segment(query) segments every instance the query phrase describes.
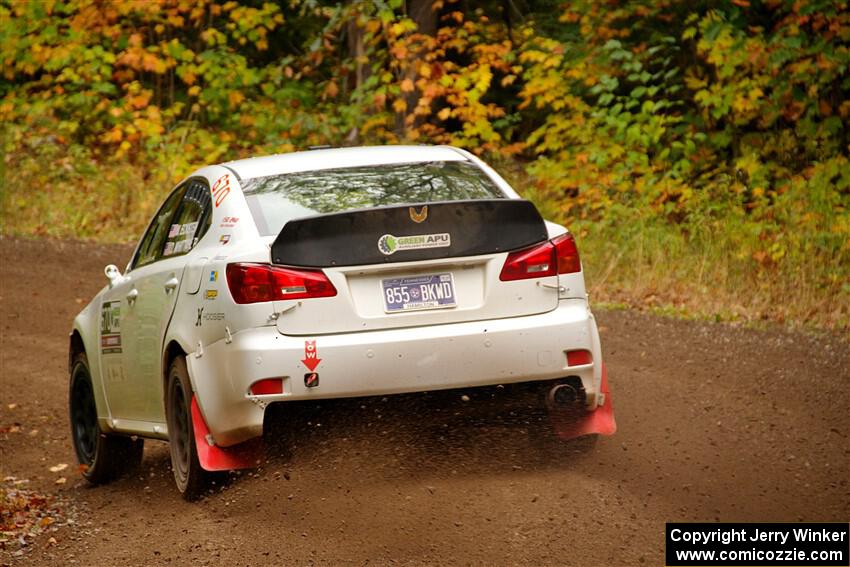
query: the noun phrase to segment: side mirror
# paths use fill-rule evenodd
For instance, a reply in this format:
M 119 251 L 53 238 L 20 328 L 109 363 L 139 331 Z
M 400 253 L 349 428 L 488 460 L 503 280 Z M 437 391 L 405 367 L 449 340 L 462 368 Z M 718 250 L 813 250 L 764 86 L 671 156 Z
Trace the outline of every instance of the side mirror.
M 104 268 L 104 272 L 105 276 L 109 279 L 110 285 L 114 285 L 122 277 L 119 268 L 113 264 L 109 264 Z

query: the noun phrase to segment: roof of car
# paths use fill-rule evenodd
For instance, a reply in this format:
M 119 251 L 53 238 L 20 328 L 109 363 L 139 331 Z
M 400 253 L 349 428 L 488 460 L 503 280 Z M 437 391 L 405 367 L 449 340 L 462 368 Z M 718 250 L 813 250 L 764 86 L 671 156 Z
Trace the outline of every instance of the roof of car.
M 246 179 L 297 172 L 388 164 L 439 161 L 467 161 L 466 156 L 456 149 L 448 146 L 393 145 L 395 146 L 372 146 L 320 149 L 244 159 L 221 164 L 233 170 L 241 179 Z

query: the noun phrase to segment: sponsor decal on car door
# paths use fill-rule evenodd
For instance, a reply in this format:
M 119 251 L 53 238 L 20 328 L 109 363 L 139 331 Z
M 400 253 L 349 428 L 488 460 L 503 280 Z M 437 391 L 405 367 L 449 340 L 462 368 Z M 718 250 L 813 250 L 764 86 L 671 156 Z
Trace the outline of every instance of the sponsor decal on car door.
M 106 292 L 101 307 L 101 317 L 99 346 L 102 374 L 102 382 L 111 417 L 126 417 L 132 406 L 135 395 L 134 388 L 127 378 L 127 357 L 132 351 L 135 340 L 136 314 L 133 308 L 138 291 L 133 277 L 127 277 Z

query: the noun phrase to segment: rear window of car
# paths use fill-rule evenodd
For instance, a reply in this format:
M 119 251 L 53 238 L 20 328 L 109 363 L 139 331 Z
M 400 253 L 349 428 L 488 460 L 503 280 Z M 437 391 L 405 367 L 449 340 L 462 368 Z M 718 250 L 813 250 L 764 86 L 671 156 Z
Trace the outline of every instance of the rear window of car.
M 288 220 L 310 216 L 364 208 L 428 202 L 507 198 L 488 175 L 472 162 L 456 161 L 430 162 L 380 165 L 374 166 L 307 171 L 244 180 L 241 184 L 254 220 L 261 235 L 277 235 Z

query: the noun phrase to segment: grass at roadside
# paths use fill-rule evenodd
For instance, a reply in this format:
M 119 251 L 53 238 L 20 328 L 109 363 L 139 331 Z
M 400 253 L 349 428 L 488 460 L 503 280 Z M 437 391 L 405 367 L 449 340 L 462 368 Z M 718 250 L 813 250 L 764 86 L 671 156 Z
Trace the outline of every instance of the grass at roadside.
M 640 236 L 625 237 L 609 231 L 588 229 L 580 242 L 591 299 L 615 306 L 620 305 L 679 317 L 698 318 L 747 323 L 772 322 L 792 327 L 811 327 L 847 333 L 850 317 L 850 290 L 846 284 L 824 289 L 808 275 L 821 269 L 816 258 L 768 275 L 747 271 L 740 260 L 723 242 L 705 243 L 691 243 L 672 226 L 661 230 L 647 231 Z
M 552 199 L 548 192 L 539 190 L 518 164 L 502 164 L 500 170 L 525 196 L 536 204 L 546 218 L 563 222 L 576 234 L 591 298 L 596 303 L 651 311 L 672 316 L 747 323 L 773 322 L 786 326 L 829 330 L 847 335 L 850 330 L 850 242 L 809 229 L 799 229 L 776 257 L 762 255 L 764 233 L 768 228 L 731 208 L 715 207 L 693 212 L 687 219 L 676 222 L 638 206 L 612 206 L 597 219 L 564 220 L 561 203 Z M 824 210 L 822 216 L 834 220 L 841 214 Z
M 0 213 L 2 217 L 2 232 L 7 235 L 91 239 L 104 242 L 131 242 L 138 238 L 159 205 L 183 173 L 166 161 L 134 164 L 129 162 L 104 163 L 94 159 L 82 146 L 73 145 L 66 149 L 60 145 L 47 140 L 33 145 L 33 153 L 4 156 L 4 169 L 0 171 Z
M 733 215 L 692 218 L 686 223 L 674 223 L 660 217 L 641 215 L 637 209 L 612 208 L 602 220 L 575 220 L 568 225 L 577 236 L 592 300 L 597 304 L 635 308 L 676 316 L 745 322 L 774 322 L 789 326 L 825 329 L 846 334 L 850 328 L 850 257 L 834 247 L 814 245 L 804 250 L 791 250 L 778 261 L 756 262 L 749 251 L 751 242 L 760 238 L 756 229 Z M 98 163 L 86 155 L 63 154 L 46 143 L 36 156 L 15 156 L 13 169 L 7 161 L 5 172 L 0 174 L 0 210 L 3 234 L 88 239 L 104 242 L 134 242 L 159 204 L 183 172 L 164 159 L 162 163 Z M 499 169 L 550 219 L 561 219 L 560 205 L 534 187 L 518 163 L 500 164 Z

